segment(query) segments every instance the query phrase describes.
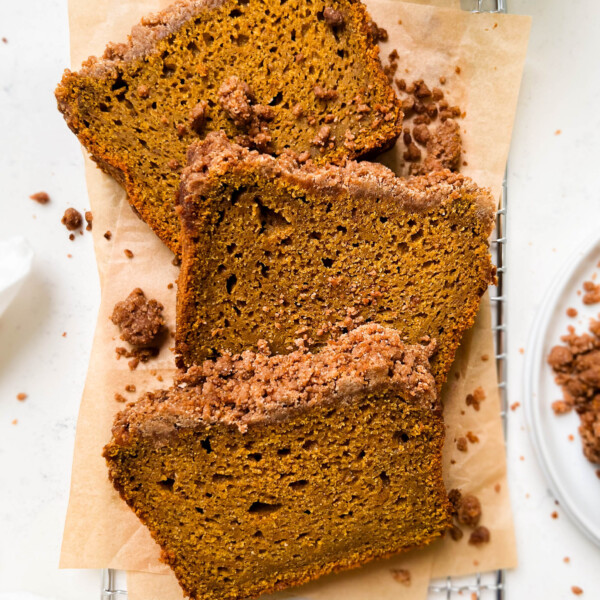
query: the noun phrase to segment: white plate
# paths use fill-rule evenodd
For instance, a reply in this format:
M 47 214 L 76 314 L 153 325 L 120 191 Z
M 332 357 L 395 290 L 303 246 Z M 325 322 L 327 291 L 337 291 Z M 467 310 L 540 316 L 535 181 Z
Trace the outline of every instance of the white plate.
M 583 455 L 581 441 L 578 431 L 579 417 L 574 411 L 564 415 L 556 416 L 551 407 L 552 401 L 562 399 L 561 388 L 555 383 L 553 372 L 546 360 L 552 347 L 561 343 L 560 337 L 566 333 L 568 325 L 573 325 L 580 334 L 588 329 L 589 319 L 597 316 L 600 311 L 600 304 L 585 306 L 576 290 L 581 290 L 583 282 L 591 279 L 592 273 L 597 273 L 600 281 L 600 240 L 597 236 L 583 245 L 560 271 L 547 293 L 535 321 L 528 346 L 525 374 L 525 410 L 537 455 L 550 486 L 563 509 L 588 538 L 600 546 L 600 481 L 595 472 L 600 466 L 591 464 Z M 578 315 L 575 319 L 567 317 L 566 310 L 570 307 L 576 308 Z M 569 435 L 574 435 L 574 441 L 569 441 Z

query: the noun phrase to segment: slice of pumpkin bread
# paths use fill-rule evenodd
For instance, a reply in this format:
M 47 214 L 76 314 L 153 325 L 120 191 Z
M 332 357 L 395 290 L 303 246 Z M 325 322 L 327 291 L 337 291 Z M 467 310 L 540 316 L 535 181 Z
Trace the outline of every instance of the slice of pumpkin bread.
M 444 381 L 464 331 L 472 325 L 483 293 L 495 276 L 487 242 L 494 224 L 494 205 L 490 194 L 466 178 L 448 171 L 406 180 L 397 179 L 390 170 L 378 164 L 349 162 L 344 166 L 300 164 L 291 155 L 275 159 L 230 143 L 223 134 L 213 133 L 202 143 L 190 148 L 189 165 L 183 173 L 179 210 L 182 222 L 183 262 L 179 280 L 176 339 L 180 365 L 188 366 L 227 350 L 235 353 L 257 346 L 258 340 L 266 340 L 274 353 L 292 352 L 296 338 L 303 338 L 311 349 L 318 348 L 342 329 L 373 321 L 398 329 L 407 343 L 417 343 L 426 335 L 436 340 L 438 349 L 431 366 L 439 385 Z
M 428 543 L 442 534 L 450 524 L 450 505 L 443 485 L 441 458 L 445 430 L 435 383 L 428 366 L 429 346 L 403 344 L 398 332 L 370 323 L 348 333 L 313 355 L 303 348 L 286 355 L 269 356 L 248 351 L 236 356 L 227 355 L 191 368 L 171 389 L 148 394 L 117 415 L 112 440 L 104 450 L 113 484 L 161 546 L 163 559 L 171 566 L 186 594 L 192 599 L 227 600 L 251 598 Z
M 91 56 L 77 73 L 66 71 L 56 93 L 59 108 L 68 124 L 99 165 L 125 187 L 131 204 L 171 250 L 179 251 L 179 224 L 174 211 L 176 192 L 188 145 L 212 130 L 221 130 L 245 145 L 278 155 L 287 148 L 306 153 L 318 161 L 337 161 L 347 156 L 356 157 L 390 148 L 401 131 L 402 110 L 379 61 L 372 25 L 364 6 L 357 0 L 185 0 L 141 21 L 132 31 L 127 44 L 109 44 L 101 60 Z

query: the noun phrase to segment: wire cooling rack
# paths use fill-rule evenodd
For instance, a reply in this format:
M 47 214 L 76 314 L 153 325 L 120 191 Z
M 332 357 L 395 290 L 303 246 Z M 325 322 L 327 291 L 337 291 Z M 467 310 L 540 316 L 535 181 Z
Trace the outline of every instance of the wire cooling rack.
M 498 285 L 491 288 L 492 320 L 492 329 L 494 333 L 495 354 L 501 405 L 501 412 L 505 437 L 507 408 L 506 379 L 507 370 L 506 357 L 506 326 L 505 322 L 506 306 L 505 287 L 506 261 L 506 243 L 507 185 L 505 176 L 502 187 L 502 193 L 496 218 L 496 228 L 492 244 L 492 255 L 495 260 L 498 276 Z M 456 600 L 460 597 L 470 600 L 505 600 L 505 592 L 504 571 L 500 570 L 494 572 L 482 573 L 460 578 L 452 577 L 432 581 L 429 587 L 428 600 Z M 102 579 L 100 600 L 127 600 L 128 597 L 125 572 L 105 568 L 102 572 Z M 471 12 L 507 13 L 506 0 L 461 0 L 461 7 Z

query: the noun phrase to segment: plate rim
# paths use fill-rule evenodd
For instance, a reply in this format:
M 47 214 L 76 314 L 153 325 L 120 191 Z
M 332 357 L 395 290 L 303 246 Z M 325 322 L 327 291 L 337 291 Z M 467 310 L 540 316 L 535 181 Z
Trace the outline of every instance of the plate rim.
M 576 506 L 573 506 L 569 496 L 563 492 L 563 486 L 544 451 L 545 444 L 540 421 L 536 418 L 535 399 L 539 397 L 539 376 L 545 362 L 543 354 L 544 334 L 555 311 L 558 296 L 566 287 L 571 273 L 576 269 L 578 264 L 600 245 L 600 234 L 594 233 L 586 238 L 565 261 L 546 290 L 544 298 L 540 304 L 528 337 L 528 347 L 531 351 L 526 353 L 524 376 L 524 394 L 525 414 L 530 438 L 533 444 L 538 463 L 552 492 L 569 518 L 590 541 L 600 547 L 600 529 L 596 532 L 589 529 Z

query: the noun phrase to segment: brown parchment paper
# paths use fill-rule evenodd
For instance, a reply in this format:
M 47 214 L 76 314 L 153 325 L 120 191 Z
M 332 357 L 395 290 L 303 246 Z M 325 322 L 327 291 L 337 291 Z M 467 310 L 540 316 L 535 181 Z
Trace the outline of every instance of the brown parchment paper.
M 60 565 L 67 568 L 116 568 L 129 570 L 130 596 L 134 598 L 174 600 L 182 597 L 168 569 L 158 561 L 159 551 L 147 532 L 109 485 L 101 449 L 109 438 L 113 415 L 123 406 L 113 400 L 115 391 L 132 398 L 123 388 L 132 382 L 139 391 L 168 385 L 173 372 L 172 354 L 166 343 L 158 358 L 130 373 L 125 360 L 116 361 L 114 349 L 121 344 L 108 318 L 114 305 L 137 286 L 164 304 L 169 327 L 173 330 L 175 290 L 166 288 L 178 275 L 170 253 L 130 209 L 119 186 L 87 160 L 86 177 L 94 218 L 94 236 L 102 288 L 102 301 L 78 423 L 70 495 Z M 448 539 L 417 553 L 412 553 L 345 574 L 328 577 L 301 589 L 304 597 L 328 599 L 377 597 L 424 598 L 430 576 L 451 575 L 516 565 L 512 520 L 506 486 L 506 470 L 493 355 L 489 305 L 484 301 L 475 327 L 466 336 L 444 393 L 448 434 L 445 451 L 447 485 L 478 494 L 484 507 L 483 523 L 492 530 L 492 542 L 479 549 L 467 545 L 465 537 L 458 545 Z M 376 21 L 387 28 L 391 39 L 382 51 L 383 60 L 394 47 L 400 54 L 399 76 L 435 82 L 442 75 L 447 76 L 450 103 L 458 103 L 467 114 L 464 120 L 465 172 L 499 192 L 507 154 L 529 28 L 529 19 L 514 16 L 468 15 L 456 11 L 408 4 L 392 0 L 372 0 L 367 3 Z M 69 0 L 73 64 L 76 68 L 87 55 L 101 53 L 108 40 L 119 41 L 142 15 L 169 4 L 164 0 Z M 488 395 L 479 413 L 465 406 L 464 397 L 477 386 L 482 386 Z M 455 451 L 454 438 L 470 430 L 481 438 L 466 454 Z M 410 589 L 399 584 L 391 577 L 390 568 L 410 568 L 413 576 Z M 403 168 L 401 156 L 392 149 L 382 160 L 400 173 Z M 127 260 L 122 250 L 131 249 L 136 257 Z M 107 229 L 113 233 L 110 242 L 102 236 Z M 453 72 L 456 65 L 461 66 L 461 76 Z M 500 493 L 493 490 L 500 483 Z

